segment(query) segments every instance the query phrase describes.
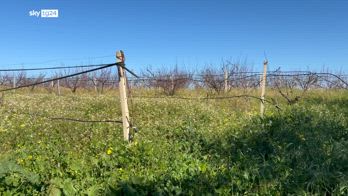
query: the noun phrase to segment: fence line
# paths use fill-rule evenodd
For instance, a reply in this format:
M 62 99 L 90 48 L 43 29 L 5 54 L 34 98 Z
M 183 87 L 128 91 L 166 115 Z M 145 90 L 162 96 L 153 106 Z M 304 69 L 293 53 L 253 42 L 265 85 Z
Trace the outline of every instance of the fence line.
M 325 75 L 327 76 L 331 76 L 340 80 L 345 83 L 348 83 L 342 78 L 347 78 L 348 80 L 348 75 L 339 75 L 326 72 L 311 72 L 299 74 L 276 74 L 273 72 L 267 72 L 267 76 L 268 78 L 273 77 L 287 77 L 308 76 L 312 76 L 310 75 L 324 77 Z M 162 78 L 167 76 L 151 77 L 140 77 L 136 75 L 138 77 L 128 77 L 128 81 L 149 81 L 153 80 L 162 81 L 169 81 L 173 79 L 167 78 L 169 79 Z M 230 77 L 226 80 L 228 81 L 236 81 L 245 79 L 249 78 L 258 79 L 257 77 L 258 77 L 264 74 L 262 73 L 257 73 L 259 74 L 248 75 L 244 76 L 240 74 L 242 76 L 238 76 L 237 74 L 233 75 L 237 77 L 232 78 Z M 197 78 L 186 76 L 188 77 L 182 77 L 174 78 L 174 80 L 187 80 L 194 81 L 203 82 L 205 81 L 204 77 L 195 77 Z M 40 79 L 44 80 L 48 80 L 51 78 L 44 78 L 30 77 L 24 79 L 29 80 L 35 80 Z M 105 78 L 96 78 L 98 80 L 106 80 L 109 82 L 117 82 L 118 80 L 109 79 Z M 82 81 L 91 81 L 95 78 L 89 77 L 88 79 L 84 79 L 82 78 L 78 80 Z M 214 79 L 220 80 L 224 80 L 224 78 L 216 78 Z M 129 70 L 129 73 L 133 74 L 135 73 Z M 16 77 L 16 76 L 8 77 L 8 79 Z M 104 64 L 107 65 L 109 64 Z M 105 68 L 100 68 L 103 69 Z
M 260 113 L 263 116 L 265 106 L 264 103 L 268 103 L 280 110 L 280 106 L 273 101 L 271 101 L 264 98 L 266 86 L 277 88 L 282 96 L 286 96 L 281 90 L 281 87 L 278 80 L 273 80 L 279 78 L 287 82 L 286 78 L 293 77 L 293 79 L 298 80 L 302 77 L 308 77 L 308 81 L 304 80 L 299 82 L 307 82 L 303 90 L 307 91 L 308 86 L 312 85 L 320 79 L 331 84 L 335 84 L 340 88 L 348 89 L 348 82 L 342 77 L 348 77 L 348 75 L 340 75 L 327 72 L 291 71 L 267 71 L 267 61 L 264 62 L 264 69 L 263 73 L 259 72 L 228 72 L 226 67 L 223 74 L 166 74 L 153 75 L 149 77 L 144 75 L 140 77 L 129 69 L 125 67 L 124 60 L 124 53 L 121 51 L 116 53 L 117 62 L 109 64 L 89 65 L 62 67 L 29 68 L 25 69 L 2 69 L 0 72 L 18 72 L 46 70 L 53 70 L 77 68 L 98 67 L 96 68 L 82 71 L 72 74 L 51 78 L 39 77 L 41 78 L 26 78 L 24 74 L 21 79 L 16 81 L 16 75 L 12 79 L 13 88 L 0 89 L 0 93 L 3 92 L 50 83 L 50 87 L 54 88 L 54 82 L 57 81 L 57 88 L 60 95 L 60 86 L 59 81 L 66 80 L 65 82 L 74 82 L 75 86 L 79 82 L 92 82 L 97 91 L 96 85 L 117 84 L 120 90 L 120 96 L 122 112 L 122 121 L 112 120 L 87 120 L 62 117 L 45 117 L 51 120 L 60 120 L 91 123 L 123 123 L 123 130 L 124 140 L 128 141 L 131 139 L 130 130 L 133 126 L 130 120 L 127 98 L 127 92 L 132 84 L 137 86 L 137 82 L 145 87 L 148 85 L 152 87 L 171 88 L 173 95 L 175 88 L 189 87 L 189 82 L 194 82 L 203 84 L 203 86 L 217 90 L 220 88 L 226 93 L 233 87 L 240 85 L 255 87 L 261 86 L 261 97 L 246 94 L 229 96 L 205 97 L 191 97 L 169 96 L 164 97 L 152 96 L 137 96 L 131 95 L 129 99 L 168 99 L 201 100 L 215 99 L 215 100 L 239 98 L 250 98 L 259 100 L 261 102 Z M 116 65 L 118 68 L 118 79 L 111 79 L 111 71 L 108 77 L 99 77 L 86 75 L 82 78 L 75 77 L 92 72 L 108 68 Z M 24 82 L 20 80 L 30 81 L 34 81 L 33 83 L 16 86 L 17 83 Z M 131 73 L 132 77 L 126 78 L 125 72 Z M 304 84 L 290 84 L 292 88 Z M 284 97 L 288 100 L 289 104 L 295 100 Z M 0 85 L 7 84 L 0 79 Z M 7 77 L 7 81 L 11 77 Z M 130 85 L 126 84 L 130 81 Z M 232 82 L 240 82 L 235 84 Z M 296 97 L 296 101 L 299 99 Z
M 124 64 L 125 59 L 123 51 L 116 51 L 116 56 L 117 62 L 115 63 L 97 65 L 100 67 L 92 69 L 71 74 L 46 80 L 36 82 L 31 84 L 27 84 L 19 86 L 16 86 L 15 77 L 13 79 L 13 86 L 14 87 L 0 90 L 1 93 L 8 91 L 12 91 L 18 89 L 35 86 L 42 84 L 49 83 L 56 81 L 60 82 L 59 81 L 63 79 L 70 78 L 81 75 L 107 68 L 116 65 L 118 68 L 119 78 L 123 85 L 119 86 L 120 91 L 121 99 L 120 97 L 121 102 L 122 114 L 122 121 L 113 121 L 109 120 L 99 121 L 84 120 L 61 117 L 57 118 L 49 118 L 52 120 L 62 120 L 80 122 L 94 122 L 92 123 L 101 122 L 117 122 L 123 124 L 124 140 L 129 142 L 130 138 L 130 125 L 131 125 L 129 116 L 127 100 L 126 86 L 126 74 L 125 76 L 126 71 L 132 75 L 137 78 L 138 76 L 132 71 L 125 67 L 125 62 Z M 4 71 L 24 71 L 22 70 L 29 71 L 46 69 L 48 68 L 33 68 L 31 69 L 13 69 L 1 70 Z M 60 69 L 62 68 L 53 67 L 49 69 Z M 95 65 L 90 65 L 93 66 Z
M 35 71 L 50 70 L 67 69 L 75 69 L 82 68 L 97 67 L 101 67 L 106 65 L 108 64 L 99 64 L 97 65 L 88 65 L 72 66 L 65 66 L 51 67 L 35 68 L 26 68 L 10 69 L 0 69 L 0 72 L 13 72 L 30 71 Z
M 116 65 L 116 63 L 111 63 L 113 64 L 108 64 L 101 67 L 89 70 L 76 73 L 64 76 L 51 79 L 46 80 L 44 81 L 38 82 L 31 84 L 24 85 L 11 88 L 5 89 L 0 90 L 0 92 L 2 92 L 14 90 L 22 88 L 24 88 L 38 85 L 51 82 L 54 81 L 61 80 L 63 79 L 72 77 L 80 75 L 91 72 L 103 69 Z
M 80 60 L 78 61 L 85 60 L 92 60 L 104 58 L 111 57 L 113 57 L 113 55 L 106 55 L 102 56 L 95 56 L 80 58 L 66 58 L 56 59 L 48 60 L 40 62 L 32 62 L 14 63 L 9 63 L 0 65 L 1 67 L 4 66 L 18 66 L 29 65 L 27 64 L 33 65 L 46 64 L 55 62 L 56 64 L 59 60 L 60 62 L 67 61 L 75 61 Z
M 74 91 L 78 89 L 89 89 L 93 88 L 98 92 L 117 87 L 120 84 L 118 80 L 103 78 L 87 78 L 81 77 L 77 78 L 73 77 L 83 74 L 89 71 L 79 72 L 80 73 L 50 79 L 48 78 L 18 78 L 16 77 L 0 79 L 0 86 L 7 87 L 9 88 L 0 90 L 2 92 L 23 88 L 30 87 L 34 88 L 36 86 L 41 85 L 47 89 L 52 89 L 56 86 L 58 91 L 62 87 L 68 88 Z M 196 88 L 218 89 L 219 88 L 223 89 L 226 81 L 228 84 L 228 92 L 234 88 L 255 88 L 261 85 L 260 84 L 259 75 L 251 75 L 249 76 L 230 78 L 227 81 L 222 78 L 210 78 L 206 79 L 202 78 L 190 78 L 180 77 L 171 79 L 161 78 L 133 78 L 127 79 L 131 86 L 143 88 L 168 88 L 169 83 L 174 83 L 176 88 L 187 88 L 191 89 Z M 298 74 L 294 75 L 284 74 L 273 74 L 267 75 L 268 80 L 267 82 L 268 88 L 273 88 L 277 87 L 277 82 L 281 86 L 292 83 L 294 88 L 302 88 L 301 84 L 305 84 L 309 78 L 313 76 L 313 79 L 317 80 L 311 84 L 311 88 L 317 88 L 329 89 L 333 88 L 344 89 L 348 89 L 348 80 L 340 76 L 334 74 L 322 73 L 317 73 L 315 74 Z M 104 67 L 100 67 L 101 70 Z

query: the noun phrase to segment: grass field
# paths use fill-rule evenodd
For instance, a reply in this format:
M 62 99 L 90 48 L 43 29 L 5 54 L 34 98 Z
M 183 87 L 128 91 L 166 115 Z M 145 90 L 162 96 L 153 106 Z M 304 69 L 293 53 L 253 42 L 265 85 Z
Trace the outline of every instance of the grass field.
M 307 96 L 298 103 L 290 106 L 280 100 L 281 111 L 268 104 L 265 117 L 259 118 L 259 100 L 241 98 L 228 100 L 214 100 L 144 99 L 135 98 L 130 101 L 131 118 L 139 130 L 130 144 L 123 142 L 122 125 L 113 123 L 82 123 L 50 119 L 54 117 L 62 117 L 94 120 L 121 119 L 120 103 L 117 94 L 112 92 L 98 96 L 86 92 L 75 95 L 66 94 L 62 96 L 40 92 L 32 93 L 21 91 L 6 95 L 0 109 L 0 195 L 131 195 L 206 195 L 210 194 L 233 195 L 283 195 L 287 194 L 300 195 L 324 194 L 344 195 L 348 194 L 348 92 L 336 90 L 318 90 L 309 92 Z M 187 91 L 179 93 L 183 96 L 204 95 L 204 92 Z M 274 92 L 267 90 L 267 97 L 281 98 Z M 153 94 L 153 92 L 138 92 L 134 89 L 133 94 Z

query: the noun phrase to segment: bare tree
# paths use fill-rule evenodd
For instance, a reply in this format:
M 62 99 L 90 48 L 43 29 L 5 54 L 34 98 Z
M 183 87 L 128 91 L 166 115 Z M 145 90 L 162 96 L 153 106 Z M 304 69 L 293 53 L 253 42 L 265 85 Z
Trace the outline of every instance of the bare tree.
M 12 80 L 13 77 L 9 74 L 7 73 L 3 74 L 1 74 L 0 77 L 0 86 L 11 86 Z
M 310 89 L 317 84 L 318 80 L 318 75 L 313 73 L 303 74 L 298 74 L 290 75 L 282 74 L 279 70 L 276 72 L 281 73 L 277 76 L 275 73 L 273 76 L 272 83 L 283 98 L 287 100 L 288 104 L 291 105 L 296 103 L 302 98 L 303 98 Z
M 250 75 L 252 68 L 245 58 L 242 62 L 240 59 L 235 61 L 229 60 L 223 60 L 219 68 L 215 68 L 211 65 L 207 68 L 202 71 L 201 75 L 203 79 L 204 86 L 220 94 L 224 89 L 231 90 L 231 88 L 241 88 L 245 90 L 249 88 L 253 88 L 259 85 L 259 81 L 256 75 Z M 227 73 L 227 78 L 225 77 Z M 228 81 L 226 85 L 226 80 Z
M 27 75 L 25 71 L 20 71 L 22 72 L 18 72 L 16 75 L 14 74 L 13 80 L 16 80 L 12 82 L 15 83 L 15 85 L 26 85 L 28 81 L 27 80 Z
M 79 87 L 85 89 L 89 88 L 90 84 L 89 85 L 90 80 L 89 79 L 89 75 L 86 73 L 79 75 L 80 80 L 79 83 Z
M 78 75 L 76 76 L 62 79 L 62 83 L 64 87 L 66 87 L 70 89 L 72 93 L 76 93 L 77 90 L 80 86 L 81 81 L 80 81 L 82 77 L 80 76 L 82 75 Z M 64 75 L 70 75 L 70 70 L 64 70 Z M 77 72 L 80 70 L 76 69 L 76 73 Z
M 308 73 L 310 74 L 300 76 L 296 76 L 295 74 L 294 79 L 297 83 L 300 88 L 301 89 L 302 89 L 304 93 L 309 90 L 310 90 L 311 87 L 316 85 L 318 81 L 318 75 L 313 73 Z
M 203 79 L 204 86 L 208 88 L 209 89 L 211 89 L 217 93 L 221 93 L 223 91 L 224 87 L 224 80 L 223 76 L 221 72 L 212 68 L 205 68 L 207 69 L 203 70 L 201 74 Z
M 143 74 L 147 79 L 147 85 L 153 87 L 159 88 L 163 90 L 163 91 L 166 95 L 173 96 L 179 89 L 187 87 L 190 85 L 190 81 L 192 81 L 192 74 L 188 73 L 187 71 L 183 71 L 178 69 L 178 66 L 175 66 L 174 69 L 168 71 L 164 69 L 154 72 L 149 69 L 147 69 L 147 73 Z
M 101 93 L 102 94 L 108 83 L 109 84 L 113 81 L 112 78 L 112 74 L 111 69 L 102 69 L 102 70 L 98 72 L 94 72 L 90 77 L 90 81 L 92 81 L 92 83 L 97 93 Z
M 244 89 L 257 87 L 259 84 L 259 80 L 258 76 L 252 73 L 253 68 L 252 67 L 248 61 L 246 57 L 244 60 L 239 59 L 233 62 L 231 60 L 227 60 L 223 62 L 223 66 L 229 67 L 228 68 L 228 72 L 229 86 L 237 88 L 242 88 Z
M 40 82 L 41 82 L 45 79 L 45 75 L 40 73 L 37 77 L 33 78 L 26 78 L 26 80 L 25 84 L 34 84 Z M 34 85 L 30 87 L 30 91 L 32 92 L 36 86 L 37 85 Z M 45 85 L 44 83 L 43 85 Z

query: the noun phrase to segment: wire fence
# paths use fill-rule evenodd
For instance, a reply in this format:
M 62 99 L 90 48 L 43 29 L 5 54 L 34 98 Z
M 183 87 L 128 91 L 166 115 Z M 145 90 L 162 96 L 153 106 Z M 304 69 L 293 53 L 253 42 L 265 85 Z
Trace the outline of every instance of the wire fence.
M 0 92 L 35 86 L 47 87 L 47 88 L 56 86 L 59 79 L 61 81 L 59 86 L 67 88 L 116 88 L 118 85 L 118 75 L 114 74 L 110 71 L 105 71 L 98 74 L 88 74 L 99 70 L 103 70 L 116 64 L 104 64 L 102 65 L 92 65 L 99 67 L 94 69 L 79 72 L 74 74 L 58 75 L 47 78 L 42 75 L 38 77 L 26 77 L 26 75 L 22 73 L 16 75 L 10 74 L 2 74 L 0 70 L 0 87 L 11 87 L 9 88 L 0 90 Z M 173 85 L 188 88 L 214 88 L 217 90 L 223 87 L 226 81 L 229 88 L 257 88 L 260 84 L 260 77 L 263 73 L 254 73 L 252 74 L 241 72 L 230 75 L 226 79 L 221 75 L 165 75 L 160 75 L 149 77 L 136 75 L 133 71 L 127 70 L 134 77 L 128 77 L 128 82 L 131 87 L 140 87 L 145 88 L 158 87 L 160 88 L 166 85 Z M 312 81 L 311 87 L 320 88 L 348 88 L 348 75 L 340 75 L 331 73 L 317 72 L 304 72 L 300 73 L 282 72 L 268 72 L 267 79 L 267 87 L 274 87 L 276 83 L 293 83 L 297 83 L 297 87 L 301 88 L 301 84 L 310 79 L 316 82 Z
M 263 73 L 259 72 L 242 71 L 236 72 L 231 71 L 223 74 L 218 74 L 210 72 L 205 72 L 205 74 L 185 74 L 177 72 L 167 73 L 160 73 L 148 75 L 144 74 L 139 76 L 121 64 L 112 63 L 110 64 L 87 65 L 81 66 L 54 67 L 19 69 L 4 69 L 0 70 L 0 93 L 29 87 L 33 90 L 35 86 L 40 86 L 52 91 L 55 88 L 67 88 L 72 90 L 72 92 L 76 92 L 78 88 L 90 89 L 92 88 L 99 93 L 103 93 L 104 89 L 117 88 L 119 84 L 118 75 L 112 75 L 112 71 L 109 68 L 116 65 L 125 69 L 132 76 L 127 78 L 128 84 L 128 91 L 135 88 L 148 89 L 162 89 L 165 95 L 171 96 L 153 96 L 135 95 L 131 94 L 131 102 L 133 98 L 140 99 L 161 99 L 168 98 L 173 99 L 196 100 L 203 100 L 214 99 L 216 100 L 242 98 L 250 98 L 271 104 L 280 110 L 280 107 L 273 101 L 253 95 L 244 94 L 240 95 L 231 95 L 208 97 L 190 97 L 174 96 L 177 90 L 184 88 L 190 89 L 203 88 L 217 92 L 219 96 L 222 91 L 229 92 L 236 88 L 251 89 L 255 89 L 259 88 L 262 81 L 261 77 Z M 278 90 L 279 94 L 285 98 L 290 103 L 297 101 L 299 96 L 292 98 L 288 91 L 292 91 L 294 89 L 298 89 L 304 92 L 314 88 L 335 89 L 348 89 L 348 75 L 340 74 L 335 74 L 328 72 L 290 71 L 282 71 L 276 70 L 266 72 L 267 76 L 266 84 L 268 88 L 273 88 Z M 55 77 L 47 78 L 42 75 L 39 77 L 26 77 L 25 71 L 52 70 L 81 69 L 91 67 L 97 67 L 95 68 L 81 71 L 71 74 L 65 71 L 66 75 L 56 75 Z M 2 74 L 9 72 L 20 72 L 16 75 Z M 84 120 L 75 119 L 76 122 L 84 122 Z M 99 74 L 94 74 L 99 70 Z M 62 120 L 65 118 L 56 118 Z M 65 120 L 70 120 L 66 117 Z
M 348 75 L 325 72 L 289 71 L 280 71 L 278 70 L 265 72 L 235 71 L 231 71 L 219 74 L 208 71 L 197 74 L 184 73 L 176 71 L 172 72 L 161 72 L 138 75 L 129 69 L 122 63 L 112 63 L 110 64 L 86 65 L 79 66 L 30 68 L 22 69 L 0 69 L 0 93 L 6 92 L 30 87 L 32 91 L 36 87 L 41 87 L 53 91 L 56 87 L 60 94 L 60 88 L 66 88 L 74 92 L 78 89 L 93 89 L 101 94 L 105 89 L 116 88 L 120 86 L 120 73 L 117 75 L 109 69 L 114 66 L 120 67 L 127 71 L 131 76 L 127 78 L 127 86 L 132 113 L 136 112 L 134 108 L 133 99 L 175 99 L 199 101 L 212 99 L 217 100 L 221 100 L 243 98 L 250 98 L 260 101 L 263 106 L 265 102 L 274 107 L 279 111 L 281 108 L 278 103 L 271 99 L 248 94 L 232 95 L 228 93 L 234 89 L 257 89 L 264 84 L 269 88 L 273 88 L 277 90 L 281 96 L 287 100 L 288 104 L 292 104 L 298 101 L 305 93 L 311 89 L 348 89 Z M 205 89 L 216 92 L 213 96 L 199 97 L 178 96 L 176 93 L 180 89 Z M 123 120 L 90 120 L 65 117 L 53 117 L 41 116 L 50 120 L 69 121 L 83 123 L 124 123 Z M 64 70 L 64 71 L 51 77 L 45 77 L 42 73 L 37 77 L 27 77 L 26 72 L 31 71 L 43 71 L 46 70 Z M 164 93 L 159 96 L 154 96 L 134 94 L 132 90 L 137 88 L 142 89 L 161 89 Z M 293 97 L 291 93 L 294 89 L 303 91 L 301 95 Z M 129 126 L 133 127 L 135 120 L 127 119 Z M 70 73 L 69 69 L 79 70 L 74 73 Z M 82 70 L 86 68 L 91 68 L 93 69 Z M 263 82 L 263 77 L 267 80 Z
M 48 67 L 31 68 L 27 68 L 9 69 L 0 69 L 0 72 L 17 72 L 34 71 L 52 70 L 70 69 L 88 68 L 93 67 L 102 67 L 108 64 L 99 64 L 97 65 L 89 65 L 71 66 L 66 66 Z
M 97 68 L 91 69 L 71 74 L 53 78 L 49 79 L 41 78 L 38 80 L 36 77 L 36 81 L 32 83 L 24 84 L 19 86 L 15 86 L 11 88 L 0 89 L 0 93 L 4 93 L 5 92 L 23 88 L 32 87 L 48 83 L 65 79 L 71 78 L 85 74 L 108 68 L 109 67 L 117 65 L 117 66 L 121 66 L 125 68 L 124 65 L 121 65 L 117 63 L 113 63 L 109 64 L 104 64 L 96 65 L 82 66 L 84 67 L 99 67 Z M 49 117 L 45 116 L 45 118 L 47 118 L 51 120 L 59 120 L 70 121 L 88 123 L 122 123 L 122 121 L 114 120 L 88 120 L 78 119 L 63 117 Z M 17 69 L 5 70 L 5 72 L 10 71 L 23 71 L 23 70 L 27 71 L 47 69 L 63 69 L 61 68 L 56 67 L 53 67 L 49 68 L 45 68 L 21 69 Z M 138 77 L 133 72 L 129 71 L 133 76 Z M 80 68 L 81 66 L 76 66 L 73 68 Z M 65 69 L 68 67 L 63 67 Z M 4 73 L 4 70 L 0 70 L 3 71 Z

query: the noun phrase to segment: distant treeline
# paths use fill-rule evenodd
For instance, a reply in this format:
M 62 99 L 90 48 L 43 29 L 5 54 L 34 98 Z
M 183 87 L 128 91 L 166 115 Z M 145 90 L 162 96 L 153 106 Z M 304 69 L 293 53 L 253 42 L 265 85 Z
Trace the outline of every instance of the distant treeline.
M 235 88 L 242 88 L 246 89 L 259 87 L 262 73 L 253 71 L 251 66 L 241 63 L 233 63 L 226 61 L 219 66 L 210 66 L 199 71 L 187 71 L 176 66 L 170 68 L 154 70 L 147 69 L 139 74 L 139 78 L 132 77 L 128 77 L 128 84 L 130 88 L 151 88 L 162 89 L 163 93 L 167 95 L 173 95 L 180 89 L 188 88 L 191 89 L 207 89 L 217 94 L 230 91 Z M 313 88 L 337 89 L 348 88 L 347 81 L 347 76 L 343 72 L 335 73 L 324 71 L 317 73 L 306 71 L 285 71 L 277 70 L 267 72 L 267 88 L 275 88 L 285 95 L 296 88 L 305 92 Z M 49 91 L 53 91 L 58 86 L 69 89 L 74 93 L 79 89 L 92 89 L 101 94 L 108 89 L 118 88 L 118 75 L 110 67 L 99 71 L 47 83 L 31 87 L 31 91 L 38 87 L 44 87 Z M 28 77 L 26 71 L 14 72 L 0 72 L 0 87 L 5 88 L 31 84 L 81 71 L 83 69 L 64 69 L 48 77 L 44 74 L 39 74 L 35 77 Z

